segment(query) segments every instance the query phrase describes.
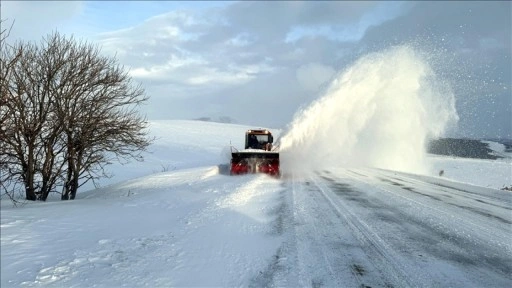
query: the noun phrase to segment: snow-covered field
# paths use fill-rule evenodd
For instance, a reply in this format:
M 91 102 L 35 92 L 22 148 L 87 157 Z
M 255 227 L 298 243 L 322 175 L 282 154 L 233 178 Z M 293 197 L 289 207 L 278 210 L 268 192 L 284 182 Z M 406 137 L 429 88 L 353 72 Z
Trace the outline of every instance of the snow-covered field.
M 234 177 L 220 173 L 218 165 L 229 162 L 229 144 L 241 148 L 247 126 L 195 121 L 153 121 L 150 133 L 157 138 L 144 162 L 110 166 L 115 176 L 101 183 L 102 188 L 79 192 L 75 201 L 60 201 L 54 198 L 44 203 L 28 203 L 22 207 L 13 207 L 9 200 L 1 199 L 1 287 L 119 287 L 248 286 L 411 287 L 512 287 L 512 194 L 499 188 L 512 185 L 512 158 L 497 160 L 466 159 L 429 155 L 430 174 L 422 175 L 367 168 L 332 168 L 299 177 L 289 170 L 279 179 L 259 174 Z M 501 150 L 500 144 L 492 143 L 493 150 Z M 444 169 L 443 177 L 437 174 Z

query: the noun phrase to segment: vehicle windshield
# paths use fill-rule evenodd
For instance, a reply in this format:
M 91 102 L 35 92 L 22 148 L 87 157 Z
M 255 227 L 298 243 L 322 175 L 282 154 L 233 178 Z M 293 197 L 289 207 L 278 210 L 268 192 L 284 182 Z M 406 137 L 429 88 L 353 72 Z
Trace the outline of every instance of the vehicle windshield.
M 256 135 L 256 137 L 258 140 L 258 142 L 263 143 L 267 143 L 269 140 L 268 134 L 264 134 L 266 135 Z
M 248 141 L 246 144 L 246 148 L 259 149 L 263 149 L 264 146 L 268 143 L 269 143 L 269 135 L 267 134 L 253 134 L 249 135 Z

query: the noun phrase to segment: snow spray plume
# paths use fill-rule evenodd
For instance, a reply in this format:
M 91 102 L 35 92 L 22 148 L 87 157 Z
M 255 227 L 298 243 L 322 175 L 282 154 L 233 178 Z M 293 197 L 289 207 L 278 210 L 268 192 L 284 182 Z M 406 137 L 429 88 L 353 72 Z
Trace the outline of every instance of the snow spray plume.
M 288 130 L 280 140 L 281 154 L 281 167 L 284 172 L 304 172 L 325 169 L 332 167 L 351 167 L 364 166 L 418 173 L 424 173 L 428 171 L 426 159 L 426 145 L 429 138 L 441 136 L 448 124 L 456 123 L 458 119 L 455 109 L 454 95 L 448 86 L 437 80 L 431 67 L 409 46 L 399 46 L 377 53 L 368 54 L 357 61 L 332 82 L 325 95 L 297 114 Z

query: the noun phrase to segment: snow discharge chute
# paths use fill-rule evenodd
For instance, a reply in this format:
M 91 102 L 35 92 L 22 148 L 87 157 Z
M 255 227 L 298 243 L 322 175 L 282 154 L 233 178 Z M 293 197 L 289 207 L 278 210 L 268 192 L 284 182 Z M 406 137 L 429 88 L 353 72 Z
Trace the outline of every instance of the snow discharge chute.
M 456 113 L 454 96 L 449 86 L 438 79 L 429 65 L 410 47 L 400 46 L 377 53 L 368 54 L 357 61 L 332 82 L 325 95 L 297 114 L 288 130 L 280 140 L 282 171 L 317 170 L 329 167 L 340 167 L 367 166 L 401 171 L 422 173 L 427 171 L 426 157 L 426 145 L 429 138 L 441 136 L 450 123 L 456 123 L 458 117 Z

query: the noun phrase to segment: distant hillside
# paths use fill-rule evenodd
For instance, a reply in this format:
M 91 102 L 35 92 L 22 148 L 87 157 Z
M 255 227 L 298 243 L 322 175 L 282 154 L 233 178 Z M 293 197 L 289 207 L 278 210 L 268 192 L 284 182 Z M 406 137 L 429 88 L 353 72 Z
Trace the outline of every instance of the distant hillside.
M 226 123 L 236 124 L 238 122 L 232 118 L 228 116 L 222 116 L 220 117 L 215 117 L 217 118 L 209 117 L 202 117 L 194 119 L 193 120 L 209 122 Z
M 505 146 L 505 150 L 504 152 L 508 153 L 512 153 L 512 139 L 487 139 L 485 140 L 496 142 L 504 145 Z
M 483 143 L 479 140 L 466 139 L 446 138 L 442 138 L 440 139 L 432 140 L 428 146 L 428 153 L 440 155 L 454 156 L 459 157 L 469 158 L 488 159 L 493 159 L 503 158 L 492 154 L 494 153 L 489 147 L 488 143 Z

